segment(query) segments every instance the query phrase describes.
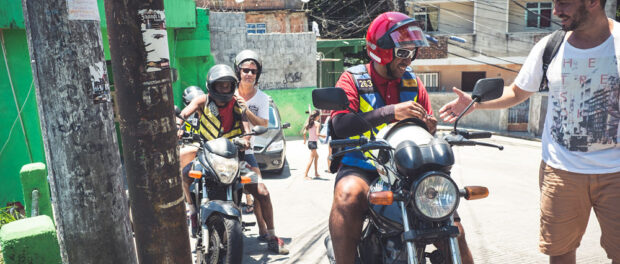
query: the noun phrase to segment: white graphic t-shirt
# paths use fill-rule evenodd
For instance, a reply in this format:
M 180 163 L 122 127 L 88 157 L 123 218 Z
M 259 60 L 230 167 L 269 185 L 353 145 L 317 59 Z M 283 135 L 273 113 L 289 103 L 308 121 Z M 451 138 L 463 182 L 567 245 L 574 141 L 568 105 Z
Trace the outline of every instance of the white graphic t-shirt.
M 250 100 L 246 101 L 247 106 L 249 110 L 257 116 L 263 119 L 269 120 L 269 97 L 263 92 L 260 89 L 256 88 L 257 92 Z M 253 135 L 250 142 L 252 146 L 246 150 L 245 154 L 253 154 L 254 141 L 255 140 Z
M 551 62 L 547 72 L 549 87 L 548 105 L 542 139 L 542 159 L 551 167 L 578 173 L 591 174 L 620 172 L 620 147 L 618 140 L 620 133 L 618 126 L 620 118 L 620 70 L 619 66 L 620 54 L 620 23 L 614 21 L 612 35 L 600 45 L 589 49 L 578 49 L 566 41 L 566 37 L 557 54 Z M 532 92 L 538 91 L 542 76 L 542 55 L 549 35 L 537 43 L 530 53 L 515 81 L 516 85 L 521 89 Z

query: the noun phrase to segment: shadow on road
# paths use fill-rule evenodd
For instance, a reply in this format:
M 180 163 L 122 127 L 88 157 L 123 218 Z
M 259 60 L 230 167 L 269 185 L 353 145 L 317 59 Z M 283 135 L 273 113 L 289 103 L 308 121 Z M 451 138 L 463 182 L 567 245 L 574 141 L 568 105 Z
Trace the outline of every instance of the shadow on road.
M 285 159 L 285 163 L 283 169 L 281 173 L 271 172 L 261 172 L 263 178 L 276 179 L 286 179 L 290 177 L 291 175 L 291 170 L 297 170 L 295 169 L 291 169 L 289 165 L 289 163 L 287 159 Z

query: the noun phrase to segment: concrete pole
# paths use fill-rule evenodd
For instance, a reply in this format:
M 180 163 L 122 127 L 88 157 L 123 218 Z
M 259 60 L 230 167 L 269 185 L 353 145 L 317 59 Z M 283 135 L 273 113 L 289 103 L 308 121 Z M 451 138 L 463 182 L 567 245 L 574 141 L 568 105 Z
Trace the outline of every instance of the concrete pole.
M 121 163 L 116 137 L 102 42 L 97 1 L 37 0 L 24 0 L 22 4 L 41 127 L 53 203 L 54 214 L 63 263 L 136 263 L 136 257 L 129 219 L 127 201 L 122 188 Z
M 105 5 L 113 73 L 118 107 L 125 165 L 127 174 L 139 263 L 191 263 L 189 236 L 182 194 L 173 101 L 168 43 L 163 0 L 106 0 Z

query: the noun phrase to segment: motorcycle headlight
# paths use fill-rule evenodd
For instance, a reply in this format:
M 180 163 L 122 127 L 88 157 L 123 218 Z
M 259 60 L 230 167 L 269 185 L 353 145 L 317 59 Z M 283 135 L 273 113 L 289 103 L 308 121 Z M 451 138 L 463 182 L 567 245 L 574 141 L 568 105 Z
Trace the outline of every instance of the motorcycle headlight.
M 280 151 L 283 149 L 284 145 L 284 141 L 281 139 L 279 140 L 277 140 L 271 143 L 266 150 L 268 152 L 275 152 Z
M 447 217 L 455 210 L 458 205 L 459 198 L 460 198 L 457 187 L 453 180 L 448 177 L 450 176 L 439 174 L 430 174 L 427 176 L 422 178 L 414 188 L 413 192 L 414 198 L 414 206 L 419 213 L 430 220 L 441 220 Z
M 209 162 L 219 179 L 223 184 L 229 184 L 233 181 L 238 170 L 239 162 L 237 157 L 233 158 L 225 158 L 212 153 L 210 153 L 206 156 Z

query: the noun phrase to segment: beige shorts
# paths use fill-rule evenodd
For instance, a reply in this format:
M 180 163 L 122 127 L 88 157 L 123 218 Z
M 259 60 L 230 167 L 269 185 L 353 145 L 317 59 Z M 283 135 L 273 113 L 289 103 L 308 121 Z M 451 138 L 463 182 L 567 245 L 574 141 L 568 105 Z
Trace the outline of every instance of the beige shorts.
M 620 262 L 620 172 L 605 174 L 579 174 L 553 168 L 541 161 L 539 177 L 539 184 L 541 195 L 540 241 L 539 246 L 542 253 L 552 256 L 562 255 L 576 249 L 579 245 L 587 226 L 591 209 L 593 208 L 601 228 L 602 233 L 600 243 L 605 250 L 609 259 Z

